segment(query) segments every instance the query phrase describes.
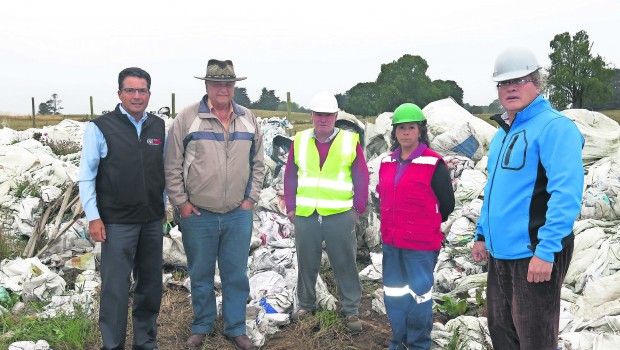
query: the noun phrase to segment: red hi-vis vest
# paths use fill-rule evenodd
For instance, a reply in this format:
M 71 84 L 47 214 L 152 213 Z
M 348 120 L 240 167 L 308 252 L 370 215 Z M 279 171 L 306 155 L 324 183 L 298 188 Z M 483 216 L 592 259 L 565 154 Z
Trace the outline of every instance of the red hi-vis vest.
M 444 237 L 440 230 L 441 220 L 441 215 L 439 211 L 439 202 L 431 186 L 431 181 L 438 162 L 442 160 L 441 156 L 430 149 L 426 149 L 421 156 L 414 159 L 407 167 L 397 184 L 394 183 L 398 162 L 389 156 L 383 159 L 380 168 L 378 190 L 380 202 L 382 242 L 399 248 L 428 251 L 439 250 Z

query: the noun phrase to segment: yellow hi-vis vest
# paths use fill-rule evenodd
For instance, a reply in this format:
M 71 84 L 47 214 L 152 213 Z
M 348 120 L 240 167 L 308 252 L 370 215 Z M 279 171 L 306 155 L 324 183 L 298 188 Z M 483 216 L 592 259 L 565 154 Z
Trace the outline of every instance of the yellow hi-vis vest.
M 345 130 L 340 130 L 331 145 L 326 159 L 321 169 L 319 153 L 315 143 L 315 139 L 311 136 L 313 128 L 296 134 L 294 142 L 294 161 L 298 168 L 298 183 L 296 199 L 296 215 L 308 217 L 316 210 L 322 216 L 332 215 L 350 210 L 353 205 L 353 186 L 351 174 L 351 166 L 356 156 L 356 148 L 359 141 L 359 135 Z

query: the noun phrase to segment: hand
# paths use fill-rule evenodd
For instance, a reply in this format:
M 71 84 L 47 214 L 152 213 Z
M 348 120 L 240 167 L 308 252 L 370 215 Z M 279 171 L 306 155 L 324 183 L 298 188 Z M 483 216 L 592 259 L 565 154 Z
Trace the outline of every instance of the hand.
M 550 280 L 553 267 L 553 262 L 548 262 L 537 257 L 538 256 L 533 256 L 530 261 L 528 270 L 527 281 L 536 283 L 541 282 L 545 282 Z
M 188 201 L 188 203 L 179 208 L 179 213 L 182 218 L 186 218 L 190 217 L 192 213 L 199 216 L 201 215 L 200 211 L 190 203 Z
M 241 202 L 240 207 L 240 209 L 245 210 L 252 210 L 254 206 L 254 205 L 250 200 L 246 199 L 245 199 Z
M 106 240 L 106 234 L 105 227 L 101 219 L 97 219 L 89 222 L 89 232 L 92 238 L 95 242 L 105 242 Z
M 486 261 L 488 257 L 488 252 L 485 245 L 485 242 L 481 241 L 476 241 L 478 242 L 474 242 L 474 245 L 471 251 L 471 254 L 473 258 L 476 262 Z
M 287 216 L 290 222 L 293 223 L 295 218 L 295 210 L 292 210 L 287 212 Z

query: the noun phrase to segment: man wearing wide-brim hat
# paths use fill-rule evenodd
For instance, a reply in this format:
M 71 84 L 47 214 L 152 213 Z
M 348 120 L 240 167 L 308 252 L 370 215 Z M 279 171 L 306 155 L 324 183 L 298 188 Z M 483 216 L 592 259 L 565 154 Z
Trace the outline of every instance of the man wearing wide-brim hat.
M 235 82 L 246 78 L 236 76 L 232 61 L 211 59 L 208 63 L 205 76 L 196 79 L 205 80 L 206 94 L 200 101 L 185 108 L 176 117 L 169 131 L 164 162 L 167 194 L 172 204 L 178 209 L 180 216 L 180 225 L 191 281 L 192 302 L 194 313 L 190 336 L 187 342 L 188 348 L 200 348 L 206 336 L 213 332 L 217 311 L 214 289 L 215 266 L 217 260 L 222 284 L 222 314 L 224 321 L 223 334 L 231 339 L 236 349 L 257 349 L 246 333 L 245 318 L 249 284 L 246 268 L 252 229 L 252 211 L 259 198 L 265 171 L 264 166 L 262 133 L 256 118 L 250 110 L 233 102 Z

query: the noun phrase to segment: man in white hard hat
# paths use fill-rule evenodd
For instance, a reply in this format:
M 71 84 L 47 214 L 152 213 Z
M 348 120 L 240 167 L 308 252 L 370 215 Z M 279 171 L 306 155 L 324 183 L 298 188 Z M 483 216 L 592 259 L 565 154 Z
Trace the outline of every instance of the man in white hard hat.
M 490 144 L 488 164 L 488 180 L 484 192 L 484 201 L 471 254 L 476 261 L 488 260 L 487 302 L 489 331 L 495 349 L 509 350 L 528 349 L 557 350 L 561 287 L 572 256 L 574 237 L 571 229 L 580 211 L 584 178 L 581 152 L 584 140 L 579 130 L 571 120 L 552 108 L 549 102 L 540 93 L 540 68 L 533 53 L 524 48 L 511 48 L 500 54 L 496 60 L 493 80 L 497 82 L 499 100 L 506 112 L 492 117 L 501 126 Z
M 299 306 L 292 316 L 293 321 L 299 320 L 315 312 L 317 308 L 316 283 L 321 262 L 322 250 L 322 243 L 325 242 L 327 254 L 336 279 L 339 297 L 346 326 L 351 333 L 358 333 L 362 331 L 362 324 L 358 317 L 361 294 L 361 285 L 356 265 L 356 255 L 357 249 L 355 227 L 358 218 L 365 210 L 368 197 L 369 175 L 358 134 L 345 130 L 334 128 L 339 110 L 336 99 L 333 94 L 323 91 L 315 95 L 310 105 L 313 128 L 297 133 L 290 151 L 285 171 L 284 182 L 285 202 L 289 219 L 295 224 L 295 239 L 298 267 L 297 293 Z

